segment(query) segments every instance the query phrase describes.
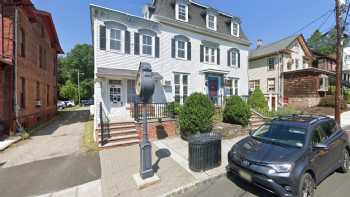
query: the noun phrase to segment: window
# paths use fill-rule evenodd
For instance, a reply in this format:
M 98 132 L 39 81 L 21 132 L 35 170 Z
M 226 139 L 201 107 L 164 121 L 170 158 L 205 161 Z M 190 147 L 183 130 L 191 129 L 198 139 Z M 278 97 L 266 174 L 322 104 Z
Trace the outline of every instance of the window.
M 176 18 L 178 20 L 179 20 L 187 22 L 188 20 L 188 6 L 185 4 L 177 4 L 176 9 L 177 7 Z
M 135 80 L 127 80 L 127 103 L 133 103 L 135 102 L 137 97 L 136 95 L 135 82 L 136 84 Z
M 269 78 L 267 82 L 268 90 L 270 92 L 274 92 L 275 90 L 275 78 Z
M 115 29 L 110 29 L 110 50 L 122 51 L 121 50 L 121 30 Z
M 345 64 L 348 65 L 350 64 L 350 55 L 345 55 Z
M 40 83 L 38 80 L 36 83 L 36 99 L 37 101 L 41 100 L 40 97 Z
M 188 96 L 188 89 L 189 81 L 188 77 L 190 77 L 186 74 L 184 74 L 176 73 L 175 75 L 174 73 L 174 78 L 175 102 L 180 103 L 184 103 L 184 102 Z
M 268 58 L 268 70 L 270 71 L 275 70 L 275 58 Z
M 239 52 L 238 50 L 234 50 L 230 53 L 231 57 L 231 62 L 230 62 L 231 64 L 230 65 L 234 67 L 239 67 Z
M 177 58 L 186 59 L 186 44 L 187 44 L 186 42 L 181 40 L 177 40 L 177 56 L 176 56 Z
M 299 69 L 300 64 L 299 59 L 295 59 L 295 63 L 296 69 Z
M 153 37 L 145 34 L 143 34 L 142 39 L 142 53 L 143 55 L 147 55 L 152 56 L 153 54 Z
M 231 35 L 238 37 L 239 37 L 239 32 L 240 30 L 239 29 L 240 27 L 238 23 L 234 22 L 232 22 L 231 25 Z
M 45 96 L 47 96 L 46 101 L 47 99 L 47 106 L 51 105 L 50 104 L 50 87 L 51 86 L 47 85 L 47 93 L 46 91 L 47 95 Z
M 314 131 L 314 133 L 312 139 L 312 144 L 315 145 L 321 143 L 322 143 L 333 134 L 334 130 L 334 129 L 338 129 L 336 127 L 336 123 L 335 125 L 328 122 L 323 122 L 317 126 L 316 127 Z
M 21 77 L 20 79 L 21 83 L 20 101 L 20 103 L 19 104 L 21 109 L 25 109 L 26 107 L 26 82 L 24 78 L 25 77 Z
M 216 16 L 214 15 L 207 15 L 207 28 L 212 29 L 210 30 L 215 30 L 216 32 Z
M 321 75 L 320 78 L 320 82 L 319 91 L 328 91 L 329 87 L 329 83 L 328 76 L 326 75 Z
M 20 44 L 20 56 L 25 57 L 26 53 L 26 39 L 25 35 L 26 36 L 23 28 L 20 28 L 20 39 L 21 37 Z
M 208 63 L 215 64 L 216 62 L 216 49 L 214 48 L 209 47 L 205 46 L 204 48 L 205 52 L 204 56 L 205 56 L 204 60 L 206 60 L 203 62 Z
M 233 84 L 232 79 L 226 79 L 225 82 L 225 95 L 228 96 L 232 96 L 233 94 Z
M 249 83 L 249 89 L 250 91 L 254 91 L 255 89 L 260 87 L 260 80 L 250 80 Z
M 234 95 L 236 95 L 237 97 L 238 93 L 238 79 L 235 79 L 234 82 Z

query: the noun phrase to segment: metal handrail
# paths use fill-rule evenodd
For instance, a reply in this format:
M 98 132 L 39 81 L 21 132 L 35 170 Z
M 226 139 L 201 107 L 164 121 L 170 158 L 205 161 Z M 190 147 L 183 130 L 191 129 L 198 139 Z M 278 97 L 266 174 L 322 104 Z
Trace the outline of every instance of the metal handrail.
M 103 107 L 103 105 L 101 101 L 99 107 L 100 109 L 100 115 L 99 113 L 100 119 L 100 128 L 101 136 L 100 134 L 101 140 L 101 145 L 103 146 L 107 141 L 110 136 L 110 129 L 109 125 L 110 121 Z
M 155 119 L 170 118 L 174 118 L 174 109 L 170 109 L 175 106 L 168 104 L 170 103 L 147 103 L 146 106 L 147 114 L 146 112 L 147 119 Z M 131 111 L 131 116 L 136 120 L 134 121 L 139 121 L 143 119 L 143 113 L 142 113 L 144 109 L 143 103 L 134 103 L 134 105 Z

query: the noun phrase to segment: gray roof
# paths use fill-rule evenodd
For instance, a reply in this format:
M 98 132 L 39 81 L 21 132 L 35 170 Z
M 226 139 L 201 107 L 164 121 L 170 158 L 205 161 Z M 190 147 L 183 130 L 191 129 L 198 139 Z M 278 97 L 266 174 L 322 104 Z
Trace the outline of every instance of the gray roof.
M 263 56 L 275 53 L 288 48 L 288 46 L 300 36 L 301 35 L 294 35 L 272 43 L 261 47 L 261 48 L 254 49 L 249 51 L 249 58 L 254 58 Z
M 198 26 L 206 29 L 206 13 L 210 8 L 212 11 L 212 8 L 197 3 L 193 1 L 190 1 L 188 13 L 189 13 L 189 19 L 188 23 L 192 25 Z M 175 20 L 175 6 L 176 0 L 154 0 L 154 4 L 149 8 L 152 9 L 151 13 L 157 15 L 161 16 Z M 217 15 L 217 32 L 222 33 L 227 35 L 231 35 L 231 21 L 233 20 L 241 23 L 239 18 L 234 16 L 229 15 L 218 10 Z M 245 34 L 241 25 L 240 26 L 240 34 L 239 38 L 244 40 L 248 40 Z

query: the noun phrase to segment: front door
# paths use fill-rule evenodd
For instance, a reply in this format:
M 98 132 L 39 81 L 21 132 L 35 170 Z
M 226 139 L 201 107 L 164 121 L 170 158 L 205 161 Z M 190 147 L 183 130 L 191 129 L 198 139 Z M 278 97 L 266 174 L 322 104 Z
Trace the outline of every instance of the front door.
M 109 83 L 109 90 L 110 104 L 113 111 L 113 108 L 118 108 L 122 106 L 123 106 L 122 93 L 122 84 L 121 80 L 110 80 Z
M 219 101 L 218 97 L 219 95 L 219 78 L 215 77 L 208 77 L 208 93 L 210 100 L 211 100 L 215 103 L 213 104 L 220 104 L 218 103 Z

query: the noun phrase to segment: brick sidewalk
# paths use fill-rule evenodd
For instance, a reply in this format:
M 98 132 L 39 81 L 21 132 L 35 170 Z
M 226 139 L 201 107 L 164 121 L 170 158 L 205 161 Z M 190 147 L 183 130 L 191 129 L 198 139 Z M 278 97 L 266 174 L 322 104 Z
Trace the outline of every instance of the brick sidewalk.
M 161 180 L 157 183 L 146 188 L 139 190 L 137 189 L 132 176 L 138 172 L 140 163 L 139 158 L 139 148 L 137 144 L 133 146 L 116 148 L 104 150 L 100 152 L 101 168 L 102 172 L 101 179 L 103 197 L 116 197 L 114 196 L 127 197 L 154 197 L 188 184 L 194 182 L 196 179 L 189 173 L 179 165 L 168 155 L 166 150 L 162 149 L 160 150 L 153 146 L 153 156 L 152 160 L 154 168 Z M 166 157 L 159 160 L 157 156 L 164 156 Z

